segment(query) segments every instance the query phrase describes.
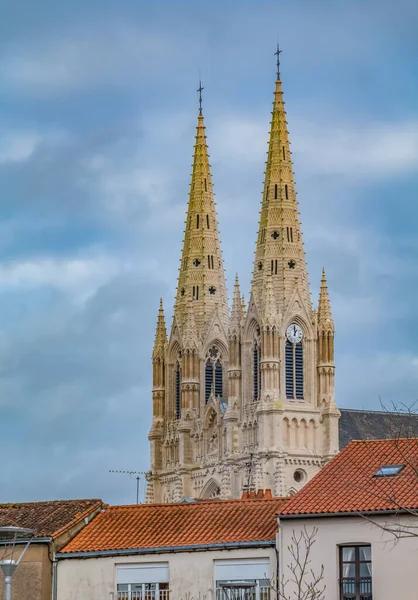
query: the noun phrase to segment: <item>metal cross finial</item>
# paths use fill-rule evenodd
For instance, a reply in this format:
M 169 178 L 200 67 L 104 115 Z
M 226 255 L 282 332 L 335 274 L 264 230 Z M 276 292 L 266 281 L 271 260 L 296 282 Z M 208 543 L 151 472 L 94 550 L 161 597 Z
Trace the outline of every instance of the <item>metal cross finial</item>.
M 202 92 L 204 88 L 203 86 L 202 88 L 201 80 L 199 80 L 199 87 L 197 90 L 197 91 L 199 94 L 199 116 L 202 116 Z
M 280 80 L 280 54 L 282 51 L 279 46 L 279 43 L 277 43 L 277 49 L 275 53 L 275 56 L 277 56 L 277 80 Z

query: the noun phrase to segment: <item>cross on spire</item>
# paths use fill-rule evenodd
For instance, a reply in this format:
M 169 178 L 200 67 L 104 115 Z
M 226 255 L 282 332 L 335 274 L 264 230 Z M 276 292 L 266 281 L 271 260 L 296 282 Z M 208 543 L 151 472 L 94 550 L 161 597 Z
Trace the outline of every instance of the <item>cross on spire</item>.
M 199 87 L 197 90 L 197 91 L 199 94 L 199 116 L 202 116 L 202 92 L 204 89 L 204 87 L 202 87 L 201 80 L 199 80 Z
M 277 48 L 275 54 L 275 55 L 277 58 L 277 80 L 280 80 L 280 55 L 282 51 L 280 48 L 279 43 L 277 43 Z

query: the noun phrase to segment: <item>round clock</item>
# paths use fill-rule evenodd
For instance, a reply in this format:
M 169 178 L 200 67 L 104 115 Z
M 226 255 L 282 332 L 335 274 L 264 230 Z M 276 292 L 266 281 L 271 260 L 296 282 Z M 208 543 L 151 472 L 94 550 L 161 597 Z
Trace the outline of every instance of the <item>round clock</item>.
M 289 341 L 294 344 L 300 343 L 303 337 L 303 332 L 302 328 L 297 324 L 293 323 L 287 327 L 286 332 L 286 336 Z

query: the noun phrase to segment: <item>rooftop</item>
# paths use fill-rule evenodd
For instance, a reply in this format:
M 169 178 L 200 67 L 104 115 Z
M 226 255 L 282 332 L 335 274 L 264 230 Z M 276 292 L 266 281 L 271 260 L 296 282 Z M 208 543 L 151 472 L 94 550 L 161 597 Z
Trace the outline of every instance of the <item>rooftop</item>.
M 27 528 L 35 530 L 37 538 L 50 537 L 54 539 L 95 511 L 100 509 L 103 505 L 101 499 L 81 499 L 79 500 L 71 500 L 18 503 L 0 504 L 0 526 L 15 526 Z
M 294 496 L 288 502 L 280 511 L 280 515 L 307 515 L 405 510 L 418 508 L 418 439 L 412 438 L 352 441 Z M 382 469 L 382 467 L 404 465 L 402 469 Z M 394 475 L 384 475 L 394 471 L 398 473 Z
M 406 412 L 375 411 L 340 408 L 341 416 L 339 420 L 339 447 L 341 451 L 351 440 L 369 440 L 384 439 L 398 437 L 417 437 L 418 433 L 418 415 L 414 413 Z
M 64 548 L 60 553 L 85 552 L 96 552 L 116 550 L 164 548 L 203 545 L 269 541 L 274 542 L 277 530 L 275 515 L 287 500 L 280 498 L 260 499 L 252 498 L 244 500 L 217 500 L 187 503 L 135 505 L 109 507 L 106 511 L 101 513 Z

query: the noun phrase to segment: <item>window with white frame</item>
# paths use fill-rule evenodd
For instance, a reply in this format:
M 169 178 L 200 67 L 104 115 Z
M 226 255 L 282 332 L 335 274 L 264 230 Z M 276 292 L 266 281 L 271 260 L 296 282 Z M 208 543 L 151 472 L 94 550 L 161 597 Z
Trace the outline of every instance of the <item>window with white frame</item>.
M 137 564 L 117 565 L 116 572 L 117 600 L 169 600 L 169 590 L 168 563 L 146 563 L 142 564 Z
M 215 572 L 216 600 L 270 600 L 270 562 L 269 558 L 256 558 L 252 559 L 232 559 L 215 561 Z

